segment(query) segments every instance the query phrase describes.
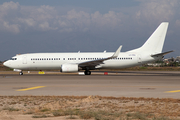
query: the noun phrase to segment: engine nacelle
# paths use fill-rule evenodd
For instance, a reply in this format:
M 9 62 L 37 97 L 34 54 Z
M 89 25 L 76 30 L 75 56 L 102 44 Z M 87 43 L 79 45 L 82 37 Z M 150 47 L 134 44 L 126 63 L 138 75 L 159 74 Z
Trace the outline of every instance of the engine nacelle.
M 23 70 L 17 69 L 13 69 L 13 71 L 17 72 L 21 72 Z
M 72 64 L 68 63 L 66 64 L 62 64 L 61 66 L 61 70 L 59 71 L 64 72 L 78 72 L 78 64 Z

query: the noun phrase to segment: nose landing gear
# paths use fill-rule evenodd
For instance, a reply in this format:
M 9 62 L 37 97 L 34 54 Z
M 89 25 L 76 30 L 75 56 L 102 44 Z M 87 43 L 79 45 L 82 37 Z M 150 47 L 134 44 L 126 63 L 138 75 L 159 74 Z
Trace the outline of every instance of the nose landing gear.
M 23 75 L 23 74 L 22 70 L 19 74 L 19 75 Z

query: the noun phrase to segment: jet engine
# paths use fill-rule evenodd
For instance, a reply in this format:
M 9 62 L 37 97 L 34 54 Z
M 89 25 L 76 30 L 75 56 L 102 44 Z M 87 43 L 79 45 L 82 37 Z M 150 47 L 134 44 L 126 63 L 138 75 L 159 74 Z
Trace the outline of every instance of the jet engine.
M 74 64 L 68 63 L 66 64 L 62 64 L 61 66 L 61 70 L 59 71 L 64 72 L 78 72 L 78 64 Z

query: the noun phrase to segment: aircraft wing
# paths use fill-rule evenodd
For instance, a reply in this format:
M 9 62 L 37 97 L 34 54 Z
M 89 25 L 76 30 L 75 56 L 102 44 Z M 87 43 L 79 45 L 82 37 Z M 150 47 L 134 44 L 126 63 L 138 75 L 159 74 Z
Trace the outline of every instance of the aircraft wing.
M 161 53 L 151 55 L 151 57 L 154 57 L 163 56 L 169 53 L 174 52 L 173 50 L 171 51 L 169 51 Z
M 94 67 L 101 64 L 105 64 L 103 63 L 106 59 L 107 60 L 118 57 L 119 54 L 121 50 L 122 46 L 122 44 L 111 57 L 109 57 L 101 59 L 90 61 L 85 62 L 81 63 L 78 64 L 79 67 Z

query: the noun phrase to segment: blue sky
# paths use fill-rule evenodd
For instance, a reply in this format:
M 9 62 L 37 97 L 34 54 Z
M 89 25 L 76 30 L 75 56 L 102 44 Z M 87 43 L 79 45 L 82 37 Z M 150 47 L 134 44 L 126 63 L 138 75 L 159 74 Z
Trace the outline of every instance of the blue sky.
M 180 0 L 129 0 L 126 1 L 122 0 L 52 0 L 38 0 L 34 1 L 16 0 L 0 0 L 0 37 L 1 35 L 0 44 L 0 61 L 6 60 L 15 55 L 21 53 L 48 52 L 74 52 L 81 51 L 87 52 L 96 51 L 100 52 L 105 50 L 113 52 L 121 45 L 123 45 L 122 51 L 130 50 L 141 46 L 158 26 L 162 22 L 166 21 L 170 23 L 163 51 L 174 50 L 176 51 L 167 55 L 166 58 L 179 56 L 180 46 L 180 33 Z

